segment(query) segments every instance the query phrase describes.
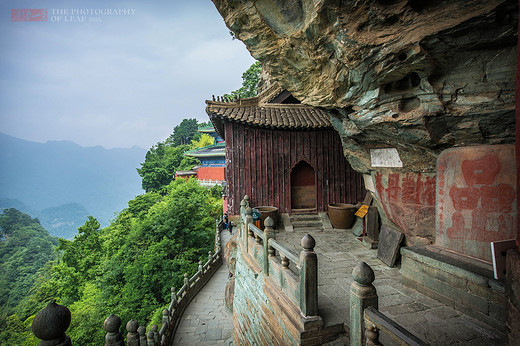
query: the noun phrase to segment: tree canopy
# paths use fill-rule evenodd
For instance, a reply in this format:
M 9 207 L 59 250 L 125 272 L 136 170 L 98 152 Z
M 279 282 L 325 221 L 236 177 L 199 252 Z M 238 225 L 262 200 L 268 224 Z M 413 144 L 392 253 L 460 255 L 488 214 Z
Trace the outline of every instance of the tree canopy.
M 224 98 L 232 98 L 230 99 L 253 97 L 257 95 L 258 89 L 257 91 L 258 86 L 259 76 L 261 71 L 261 67 L 260 63 L 256 60 L 242 75 L 242 87 L 228 94 L 223 95 Z
M 195 158 L 184 156 L 184 152 L 208 145 L 213 144 L 213 139 L 210 135 L 198 133 L 198 127 L 207 126 L 207 123 L 197 123 L 197 119 L 184 119 L 180 124 L 175 127 L 173 132 L 164 142 L 159 142 L 146 152 L 145 160 L 137 170 L 142 179 L 142 188 L 147 192 L 161 192 L 173 179 L 174 173 L 179 170 L 190 170 L 201 162 Z
M 209 249 L 214 251 L 215 220 L 220 219 L 222 212 L 221 187 L 210 189 L 200 186 L 195 179 L 171 179 L 175 170 L 190 168 L 199 161 L 183 155 L 185 151 L 212 143 L 213 137 L 196 132 L 188 144 L 174 145 L 173 135 L 149 149 L 139 171 L 147 192 L 128 202 L 128 207 L 117 214 L 108 227 L 102 229 L 96 217 L 89 216 L 72 240 L 51 238 L 37 220 L 15 209 L 7 209 L 0 216 L 0 337 L 2 345 L 33 345 L 38 343 L 30 329 L 34 315 L 53 299 L 71 309 L 72 321 L 67 333 L 75 345 L 98 345 L 104 342 L 103 320 L 111 313 L 119 315 L 124 322 L 135 318 L 141 325 L 160 324 L 162 310 L 170 304 L 171 287 L 182 287 L 184 273 L 191 275 L 197 270 L 199 260 L 206 260 Z

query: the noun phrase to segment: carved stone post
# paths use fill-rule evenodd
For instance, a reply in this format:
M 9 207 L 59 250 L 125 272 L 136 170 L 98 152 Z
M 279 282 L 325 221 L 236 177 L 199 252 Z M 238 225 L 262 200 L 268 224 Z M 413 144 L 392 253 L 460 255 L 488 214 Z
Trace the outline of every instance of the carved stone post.
M 249 225 L 253 223 L 252 213 L 252 209 L 249 207 L 247 207 L 246 210 L 246 218 L 245 227 L 244 242 L 246 249 L 247 252 L 248 250 L 248 240 L 249 236 L 254 236 L 254 234 L 253 232 L 249 230 Z
M 190 288 L 189 278 L 188 273 L 184 273 L 184 280 L 185 292 L 187 292 Z
M 126 325 L 127 333 L 127 346 L 140 346 L 139 337 L 139 335 L 137 331 L 139 326 L 137 321 L 133 320 L 129 320 Z
M 269 239 L 274 238 L 274 231 L 273 227 L 274 225 L 274 221 L 271 217 L 267 217 L 264 222 L 265 227 L 264 232 L 263 246 L 264 248 L 264 271 L 268 276 L 269 274 L 269 256 L 273 256 L 274 254 L 274 250 L 273 248 L 269 246 Z
M 124 346 L 124 342 L 122 334 L 120 330 L 121 320 L 119 316 L 112 314 L 105 319 L 104 324 L 104 328 L 107 333 L 105 339 L 105 346 Z
M 352 276 L 354 280 L 350 289 L 350 346 L 359 346 L 364 345 L 365 334 L 364 317 L 364 310 L 369 307 L 372 307 L 378 310 L 378 298 L 376 289 L 372 284 L 375 278 L 374 272 L 370 266 L 364 262 L 361 262 L 353 269 Z
M 140 326 L 138 329 L 139 339 L 140 346 L 146 346 L 147 344 L 146 332 L 146 328 L 144 326 Z
M 210 251 L 212 250 L 208 251 L 208 262 L 211 262 L 212 256 L 212 251 Z
M 155 345 L 160 345 L 159 343 L 160 341 L 158 329 L 158 327 L 157 325 L 153 325 L 151 330 L 153 334 L 153 337 Z
M 177 292 L 175 287 L 172 287 L 171 290 L 171 300 L 173 304 L 172 303 L 173 308 L 176 308 L 177 304 Z
M 240 215 L 243 216 L 241 215 L 245 214 L 246 202 L 243 198 L 240 203 Z
M 155 346 L 154 334 L 153 331 L 150 330 L 147 334 L 147 339 L 146 346 Z
M 300 309 L 305 316 L 316 316 L 318 312 L 318 276 L 317 278 L 318 267 L 317 254 L 314 252 L 315 240 L 309 233 L 301 239 L 301 245 L 303 249 L 300 253 Z
M 162 315 L 163 313 L 162 322 L 163 324 L 167 324 L 169 327 L 170 320 L 169 311 L 168 309 L 164 309 Z
M 244 225 L 243 218 L 245 215 L 246 206 L 246 202 L 243 198 L 240 203 L 240 220 L 239 233 L 239 237 L 242 237 L 244 232 Z
M 246 208 L 249 208 L 250 206 L 250 199 L 248 195 L 245 195 L 244 198 Z
M 69 309 L 64 306 L 57 304 L 53 299 L 45 308 L 35 315 L 32 325 L 32 332 L 37 338 L 41 340 L 40 345 L 71 346 L 71 339 L 65 333 L 69 326 L 71 321 L 71 314 Z
M 202 260 L 199 260 L 198 265 L 198 270 L 200 274 L 200 276 L 201 278 L 204 273 L 203 267 L 203 263 Z

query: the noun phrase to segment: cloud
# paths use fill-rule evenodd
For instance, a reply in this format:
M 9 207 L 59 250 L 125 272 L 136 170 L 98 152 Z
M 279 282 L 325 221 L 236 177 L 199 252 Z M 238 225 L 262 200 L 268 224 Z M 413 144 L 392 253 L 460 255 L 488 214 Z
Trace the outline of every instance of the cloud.
M 83 145 L 102 145 L 106 147 L 126 147 L 137 145 L 146 148 L 165 138 L 184 117 L 195 117 L 201 120 L 207 120 L 204 101 L 213 94 L 220 95 L 240 87 L 242 74 L 254 61 L 241 42 L 231 39 L 228 30 L 211 2 L 198 0 L 189 2 L 169 1 L 140 2 L 120 1 L 33 1 L 7 0 L 0 3 L 0 10 L 4 18 L 0 23 L 2 49 L 0 53 L 0 132 L 34 141 L 71 140 Z M 6 19 L 11 8 L 51 8 L 135 8 L 135 16 L 103 16 L 102 22 L 90 23 L 13 23 Z

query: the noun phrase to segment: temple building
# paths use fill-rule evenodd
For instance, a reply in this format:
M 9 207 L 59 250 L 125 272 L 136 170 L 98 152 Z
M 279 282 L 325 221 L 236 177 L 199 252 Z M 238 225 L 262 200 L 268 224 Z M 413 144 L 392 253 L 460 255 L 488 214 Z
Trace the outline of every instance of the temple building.
M 328 115 L 324 110 L 308 106 L 302 104 L 287 91 L 274 84 L 255 97 L 237 100 L 233 102 L 207 101 L 207 112 L 219 136 L 225 139 L 226 163 L 226 177 L 229 212 L 233 214 L 239 214 L 240 200 L 245 195 L 250 196 L 252 205 L 264 205 L 275 206 L 284 214 L 298 211 L 313 212 L 325 211 L 330 203 L 355 203 L 362 200 L 365 194 L 362 175 L 352 169 L 343 154 L 340 138 L 333 129 Z

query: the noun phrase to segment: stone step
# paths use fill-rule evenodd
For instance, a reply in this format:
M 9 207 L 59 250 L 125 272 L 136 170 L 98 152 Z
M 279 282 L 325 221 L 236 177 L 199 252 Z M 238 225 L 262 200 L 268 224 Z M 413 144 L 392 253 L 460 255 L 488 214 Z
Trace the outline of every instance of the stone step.
M 311 221 L 293 221 L 292 224 L 294 228 L 309 227 L 315 227 L 322 228 L 323 226 L 321 220 L 313 220 Z
M 314 219 L 318 218 L 319 220 L 319 215 L 317 214 L 291 214 L 290 217 L 296 219 Z
M 315 232 L 323 231 L 323 227 L 294 227 L 294 232 L 300 232 L 304 233 Z

